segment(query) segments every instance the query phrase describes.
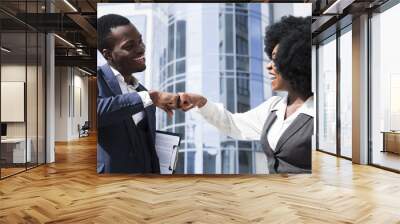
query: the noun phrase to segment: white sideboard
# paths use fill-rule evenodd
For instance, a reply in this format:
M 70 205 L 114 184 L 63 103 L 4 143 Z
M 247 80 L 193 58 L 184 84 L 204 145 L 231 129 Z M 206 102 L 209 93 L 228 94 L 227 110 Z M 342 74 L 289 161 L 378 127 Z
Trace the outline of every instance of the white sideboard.
M 6 151 L 12 150 L 12 163 L 20 163 L 31 162 L 31 156 L 32 158 L 31 149 L 32 142 L 30 138 L 29 137 L 25 143 L 25 138 L 7 138 L 5 139 L 1 139 L 2 149 L 2 153 Z M 27 147 L 25 152 L 25 145 L 27 141 Z

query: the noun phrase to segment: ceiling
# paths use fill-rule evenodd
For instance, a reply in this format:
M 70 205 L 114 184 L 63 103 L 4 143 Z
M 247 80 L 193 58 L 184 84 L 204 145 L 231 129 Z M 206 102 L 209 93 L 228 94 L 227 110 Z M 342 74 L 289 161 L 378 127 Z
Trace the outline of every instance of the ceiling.
M 315 43 L 324 38 L 331 35 L 338 29 L 340 29 L 352 23 L 352 17 L 356 17 L 363 13 L 374 10 L 390 0 L 306 0 L 305 2 L 312 3 L 312 21 L 313 19 L 312 28 L 313 42 Z
M 0 0 L 0 24 L 3 33 L 11 33 L 4 36 L 5 40 L 2 43 L 8 42 L 8 46 L 17 49 L 25 44 L 25 40 L 17 37 L 16 33 L 28 31 L 29 32 L 55 32 L 58 36 L 55 40 L 56 65 L 69 65 L 80 66 L 94 72 L 96 71 L 96 44 L 97 3 L 112 2 L 131 2 L 133 1 L 92 0 Z M 354 16 L 361 12 L 377 7 L 388 0 L 296 0 L 292 2 L 299 2 L 312 3 L 313 22 L 312 27 L 312 31 L 314 39 L 322 35 L 339 20 L 348 15 Z M 279 0 L 270 0 L 266 2 L 283 2 Z M 32 50 L 30 49 L 32 45 L 28 45 L 28 55 Z
M 26 45 L 25 40 L 25 36 L 17 33 L 28 31 L 27 40 L 31 39 L 29 32 L 39 33 L 46 32 L 53 32 L 57 35 L 55 39 L 55 43 L 56 65 L 72 65 L 81 67 L 93 73 L 96 71 L 96 14 L 97 16 L 96 8 L 97 0 L 4 0 L 0 0 L 0 20 L 2 32 L 2 45 L 14 50 L 7 54 L 10 60 L 19 56 L 28 55 L 28 58 L 36 52 L 36 47 L 31 44 Z M 25 46 L 27 46 L 27 52 L 25 52 Z

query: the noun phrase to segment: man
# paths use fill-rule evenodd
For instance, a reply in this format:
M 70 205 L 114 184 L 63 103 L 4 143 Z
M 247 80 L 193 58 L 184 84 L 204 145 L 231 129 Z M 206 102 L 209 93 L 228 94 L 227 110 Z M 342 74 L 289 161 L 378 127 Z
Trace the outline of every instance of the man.
M 98 19 L 98 48 L 108 63 L 98 68 L 98 96 L 97 103 L 98 125 L 97 168 L 97 173 L 160 173 L 158 158 L 155 149 L 155 106 L 161 108 L 171 116 L 172 110 L 177 108 L 178 95 L 174 94 L 155 91 L 147 91 L 131 74 L 144 71 L 146 67 L 145 62 L 145 48 L 140 34 L 134 25 L 127 18 L 114 14 L 109 14 Z

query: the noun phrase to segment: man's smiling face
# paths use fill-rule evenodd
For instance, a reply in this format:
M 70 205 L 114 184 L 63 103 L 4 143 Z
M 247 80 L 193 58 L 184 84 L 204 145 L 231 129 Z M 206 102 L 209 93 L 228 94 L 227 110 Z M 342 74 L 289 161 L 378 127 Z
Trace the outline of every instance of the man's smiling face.
M 131 24 L 116 27 L 111 29 L 111 32 L 109 36 L 112 47 L 106 59 L 108 60 L 111 65 L 124 75 L 132 74 L 132 73 L 144 71 L 146 69 L 145 60 L 145 46 L 142 40 L 142 36 L 141 35 L 134 26 L 130 23 Z

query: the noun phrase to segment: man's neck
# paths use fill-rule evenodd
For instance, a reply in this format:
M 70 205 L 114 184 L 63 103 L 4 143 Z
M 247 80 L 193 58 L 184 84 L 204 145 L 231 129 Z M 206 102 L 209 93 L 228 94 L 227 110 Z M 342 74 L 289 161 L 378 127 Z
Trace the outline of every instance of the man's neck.
M 111 63 L 109 63 L 107 64 L 123 76 L 127 76 L 126 73 L 127 72 L 124 72 L 121 68 L 120 70 L 119 66 L 117 66 Z

